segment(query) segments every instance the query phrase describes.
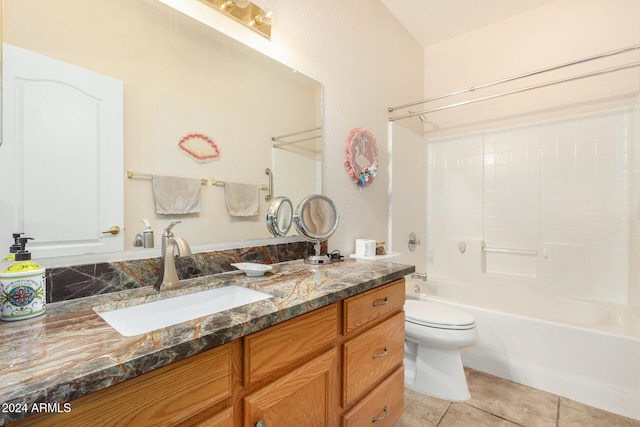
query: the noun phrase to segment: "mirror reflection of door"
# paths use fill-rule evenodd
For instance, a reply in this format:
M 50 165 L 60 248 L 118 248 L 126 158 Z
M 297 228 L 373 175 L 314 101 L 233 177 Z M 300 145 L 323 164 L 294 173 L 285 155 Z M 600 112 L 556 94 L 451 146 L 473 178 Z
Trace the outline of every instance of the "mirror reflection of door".
M 30 246 L 34 257 L 64 255 L 68 254 L 118 251 L 124 248 L 122 233 L 104 232 L 123 225 L 123 86 L 121 81 L 20 48 L 3 44 L 3 133 L 0 148 L 0 179 L 7 189 L 0 194 L 0 234 L 10 237 L 11 233 L 22 232 L 35 239 Z

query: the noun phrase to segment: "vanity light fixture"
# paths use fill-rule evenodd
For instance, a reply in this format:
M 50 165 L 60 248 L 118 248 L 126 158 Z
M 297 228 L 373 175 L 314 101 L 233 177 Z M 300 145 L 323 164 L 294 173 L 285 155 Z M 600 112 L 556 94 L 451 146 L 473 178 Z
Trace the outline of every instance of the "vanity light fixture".
M 273 9 L 268 7 L 261 8 L 249 0 L 202 0 L 222 13 L 229 16 L 269 39 L 271 34 L 271 28 L 275 20 L 275 14 Z

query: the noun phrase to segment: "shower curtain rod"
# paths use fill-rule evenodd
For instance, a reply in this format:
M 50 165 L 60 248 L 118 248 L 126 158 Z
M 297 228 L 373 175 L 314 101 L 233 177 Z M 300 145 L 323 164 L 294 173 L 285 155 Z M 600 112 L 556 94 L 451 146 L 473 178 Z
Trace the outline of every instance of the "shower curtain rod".
M 567 82 L 605 74 L 632 68 L 640 66 L 640 61 L 619 66 L 580 75 L 522 88 L 487 96 L 459 102 L 416 112 L 412 112 L 407 114 L 389 118 L 389 121 L 395 121 L 422 115 L 434 112 L 461 106 L 474 103 L 497 98 L 504 96 L 523 92 L 545 87 Z
M 322 129 L 321 125 L 320 127 L 316 127 L 304 130 L 294 132 L 277 136 L 271 137 L 272 141 L 277 141 L 284 142 L 286 141 L 282 141 L 282 139 L 293 136 L 301 135 L 307 133 L 317 131 Z M 296 142 L 304 141 L 310 139 L 314 139 L 320 136 L 314 136 L 314 137 L 298 141 Z
M 578 64 L 616 55 L 630 51 L 640 49 L 640 44 L 638 44 L 596 55 L 587 57 L 550 67 L 530 72 L 480 85 L 474 86 L 442 95 L 415 102 L 394 107 L 389 107 L 388 112 L 392 112 L 397 110 L 419 105 L 452 96 L 473 91 L 516 80 L 532 76 Z

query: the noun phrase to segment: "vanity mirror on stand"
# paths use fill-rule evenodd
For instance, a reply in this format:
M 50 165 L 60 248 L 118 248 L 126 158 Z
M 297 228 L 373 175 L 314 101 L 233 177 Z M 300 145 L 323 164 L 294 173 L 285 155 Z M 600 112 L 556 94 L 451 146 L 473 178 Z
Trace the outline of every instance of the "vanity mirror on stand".
M 289 198 L 285 197 L 275 197 L 267 211 L 266 218 L 267 227 L 268 229 L 274 237 L 282 237 L 286 235 L 290 229 L 292 223 L 293 207 Z
M 306 240 L 314 243 L 315 255 L 306 258 L 304 263 L 313 264 L 326 264 L 331 262 L 331 258 L 326 255 L 321 255 L 320 250 L 320 243 L 328 239 L 336 231 L 339 221 L 339 214 L 336 205 L 329 197 L 318 194 L 308 196 L 301 201 L 297 207 L 293 217 L 295 226 L 300 236 Z

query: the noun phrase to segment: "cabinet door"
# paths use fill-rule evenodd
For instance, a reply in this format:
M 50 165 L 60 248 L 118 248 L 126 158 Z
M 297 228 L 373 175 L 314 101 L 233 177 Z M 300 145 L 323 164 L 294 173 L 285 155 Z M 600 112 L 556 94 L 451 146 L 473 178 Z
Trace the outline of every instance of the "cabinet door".
M 245 427 L 326 427 L 330 426 L 330 406 L 332 401 L 331 392 L 336 374 L 336 348 L 326 352 L 275 381 L 244 398 L 245 407 L 244 422 Z

